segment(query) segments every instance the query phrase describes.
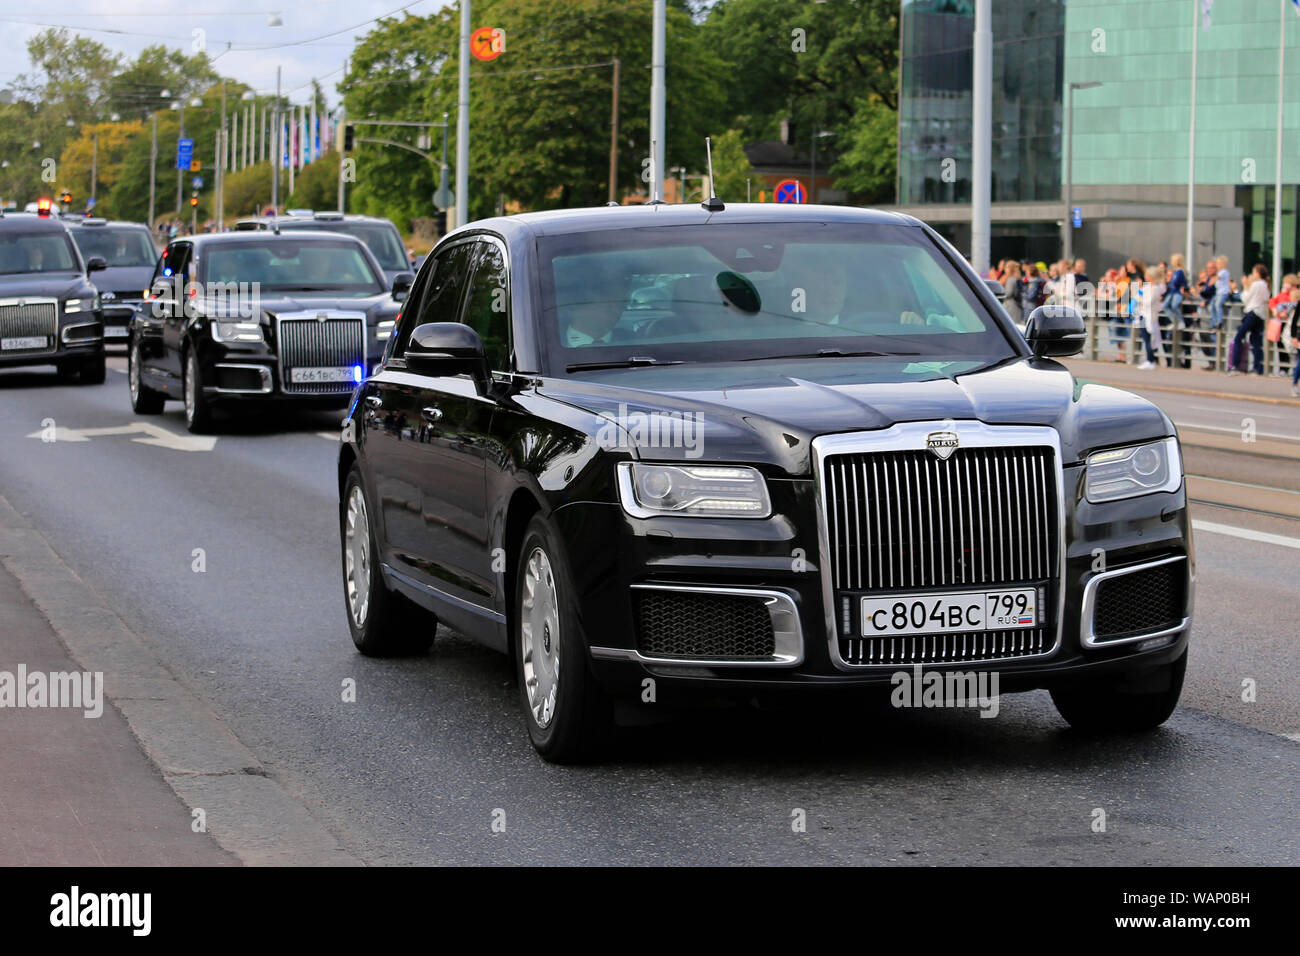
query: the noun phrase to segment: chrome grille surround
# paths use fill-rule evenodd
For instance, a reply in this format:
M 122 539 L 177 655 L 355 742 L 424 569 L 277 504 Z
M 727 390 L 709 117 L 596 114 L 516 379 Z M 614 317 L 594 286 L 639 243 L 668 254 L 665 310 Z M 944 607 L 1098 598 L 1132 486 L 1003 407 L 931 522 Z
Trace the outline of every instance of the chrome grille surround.
M 900 423 L 882 430 L 825 435 L 812 440 L 814 479 L 817 506 L 820 573 L 830 660 L 838 670 L 849 672 L 914 664 L 961 665 L 1014 662 L 1049 657 L 1061 647 L 1064 626 L 1065 506 L 1060 441 L 1055 429 L 1043 426 L 992 426 L 973 420 Z M 1049 555 L 1047 584 L 1056 589 L 1055 616 L 1055 638 L 1047 649 L 1021 648 L 1012 656 L 974 657 L 944 653 L 865 663 L 846 662 L 840 650 L 841 635 L 835 595 L 837 566 L 830 525 L 827 459 L 842 455 L 868 455 L 895 452 L 927 452 L 927 437 L 937 432 L 955 433 L 959 449 L 1043 449 L 1051 452 L 1048 478 L 1055 486 L 1055 527 L 1042 530 L 1054 533 L 1055 552 Z M 1028 586 L 1011 576 L 1017 573 L 1014 563 L 1010 569 L 990 567 L 983 583 L 987 589 Z M 907 524 L 894 528 L 898 511 L 890 510 L 886 526 L 891 534 L 908 535 L 912 541 L 917 533 L 928 534 L 934 515 L 926 515 L 926 528 L 912 528 L 910 510 Z M 931 588 L 931 583 L 907 584 L 898 568 L 890 569 L 896 575 L 887 587 L 879 591 L 881 596 Z M 936 589 L 956 590 L 980 587 L 976 581 L 938 585 Z M 936 644 L 944 636 L 915 637 L 914 645 Z M 982 632 L 987 635 L 1011 636 L 1011 632 Z M 899 495 L 903 488 L 901 475 L 895 486 Z M 949 511 L 949 522 L 961 521 Z M 977 496 L 983 486 L 975 485 Z M 956 578 L 955 568 L 948 579 Z
M 355 389 L 357 383 L 290 383 L 288 370 L 297 367 L 339 366 L 367 365 L 367 326 L 365 313 L 332 309 L 320 309 L 276 314 L 276 360 L 282 393 L 300 395 L 348 395 Z
M 57 351 L 59 334 L 58 324 L 59 310 L 58 299 L 51 297 L 23 297 L 0 299 L 0 338 L 13 338 L 35 336 L 46 336 L 49 341 L 48 348 L 13 350 L 3 353 L 7 356 L 22 356 L 52 354 Z

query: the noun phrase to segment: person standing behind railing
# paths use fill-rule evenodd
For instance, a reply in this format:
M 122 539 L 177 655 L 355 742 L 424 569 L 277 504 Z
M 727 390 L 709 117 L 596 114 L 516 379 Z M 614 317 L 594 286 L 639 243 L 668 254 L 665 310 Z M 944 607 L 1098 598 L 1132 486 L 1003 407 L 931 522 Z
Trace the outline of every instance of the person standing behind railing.
M 1264 375 L 1263 351 L 1263 335 L 1270 295 L 1268 267 L 1261 262 L 1254 267 L 1251 274 L 1243 278 L 1242 302 L 1243 316 L 1232 345 L 1239 352 L 1249 339 L 1252 356 L 1252 370 L 1255 374 Z M 1237 374 L 1237 368 L 1230 367 L 1227 374 Z
M 1293 397 L 1300 397 L 1300 283 L 1290 289 L 1289 318 L 1290 316 L 1288 335 L 1292 350 L 1291 393 Z
M 1024 313 L 1021 303 L 1019 286 L 1022 282 L 1020 264 L 1015 260 L 1008 260 L 1004 266 L 1001 281 L 1005 290 L 1005 296 L 1003 302 L 1004 308 L 1015 324 L 1019 325 L 1024 320 Z
M 1165 291 L 1163 272 L 1157 266 L 1145 270 L 1143 283 L 1131 283 L 1130 290 L 1137 285 L 1137 315 L 1135 320 L 1139 325 L 1139 330 L 1145 350 L 1145 360 L 1137 368 L 1147 370 L 1157 367 L 1159 355 L 1163 350 L 1160 322 L 1160 310 Z
M 1295 274 L 1286 274 L 1281 278 L 1280 289 L 1268 302 L 1270 325 L 1272 320 L 1276 320 L 1280 323 L 1279 336 L 1276 341 L 1279 358 L 1279 374 L 1286 375 L 1290 370 L 1290 366 L 1286 364 L 1289 360 L 1288 342 L 1286 334 L 1291 314 L 1291 292 L 1300 282 Z
M 1215 278 L 1214 297 L 1210 304 L 1211 314 L 1210 328 L 1217 331 L 1224 323 L 1224 308 L 1232 292 L 1231 274 L 1228 268 L 1229 260 L 1227 256 L 1220 256 L 1214 262 L 1214 272 Z

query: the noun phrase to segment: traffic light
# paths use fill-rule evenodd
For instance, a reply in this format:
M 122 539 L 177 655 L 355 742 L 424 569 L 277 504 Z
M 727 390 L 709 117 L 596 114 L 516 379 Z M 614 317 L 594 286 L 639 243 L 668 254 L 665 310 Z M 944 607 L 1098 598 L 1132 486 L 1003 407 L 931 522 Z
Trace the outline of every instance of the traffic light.
M 190 205 L 195 208 L 199 204 L 198 191 L 193 191 L 190 200 Z
M 344 138 L 343 145 L 344 151 L 352 151 L 354 147 L 354 128 L 352 124 L 345 124 L 344 129 Z
M 72 195 L 70 191 L 66 189 L 61 193 L 60 202 L 65 205 L 70 205 L 72 202 Z

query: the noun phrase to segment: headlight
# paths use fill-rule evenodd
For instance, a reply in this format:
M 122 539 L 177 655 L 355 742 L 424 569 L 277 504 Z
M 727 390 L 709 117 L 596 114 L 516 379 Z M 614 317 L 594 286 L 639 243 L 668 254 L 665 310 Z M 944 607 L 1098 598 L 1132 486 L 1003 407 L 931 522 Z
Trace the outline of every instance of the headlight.
M 668 465 L 625 462 L 619 464 L 619 487 L 623 508 L 633 517 L 649 517 L 661 515 L 680 515 L 710 517 L 768 517 L 771 509 L 765 482 L 755 469 L 745 466 Z
M 264 339 L 261 324 L 256 322 L 228 322 L 212 321 L 211 326 L 212 337 L 216 341 L 226 343 L 264 343 Z
M 85 311 L 96 311 L 99 307 L 99 301 L 97 296 L 93 298 L 89 298 L 69 299 L 64 301 L 63 306 L 65 313 L 77 313 Z
M 1150 443 L 1096 452 L 1088 456 L 1086 469 L 1085 496 L 1092 504 L 1133 497 L 1155 492 L 1174 492 L 1181 486 L 1183 480 L 1181 458 L 1177 440 L 1173 437 Z
M 391 337 L 395 328 L 396 320 L 385 320 L 380 322 L 376 325 L 375 336 L 377 341 L 385 341 Z

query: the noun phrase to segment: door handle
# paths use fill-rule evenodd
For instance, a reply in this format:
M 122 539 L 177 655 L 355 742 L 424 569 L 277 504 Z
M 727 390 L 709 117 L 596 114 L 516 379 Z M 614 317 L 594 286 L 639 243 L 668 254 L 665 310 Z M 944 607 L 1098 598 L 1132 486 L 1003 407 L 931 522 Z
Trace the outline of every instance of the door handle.
M 373 394 L 365 396 L 365 401 L 367 405 L 373 408 L 378 408 L 382 407 L 382 397 Z
M 425 419 L 431 422 L 439 422 L 443 416 L 443 412 L 439 409 L 432 406 L 422 408 L 422 413 Z

